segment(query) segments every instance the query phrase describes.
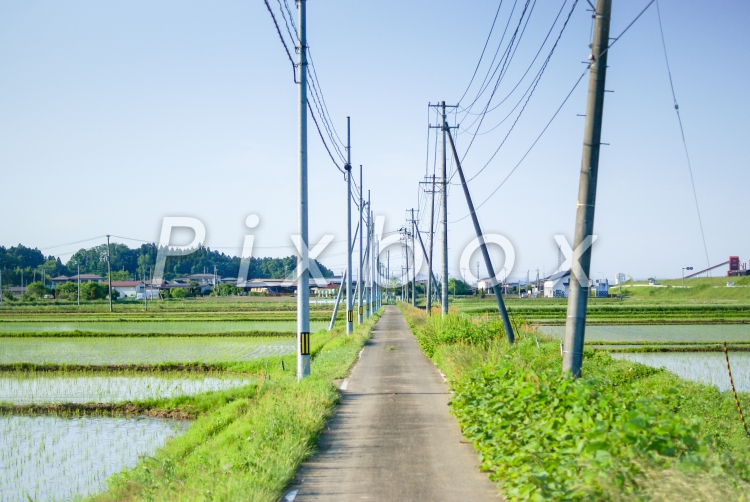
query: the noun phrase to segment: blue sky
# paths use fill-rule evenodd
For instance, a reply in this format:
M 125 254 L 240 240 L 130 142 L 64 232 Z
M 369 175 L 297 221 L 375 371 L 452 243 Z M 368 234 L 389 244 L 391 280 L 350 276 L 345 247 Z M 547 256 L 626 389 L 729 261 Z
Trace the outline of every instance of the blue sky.
M 80 246 L 47 247 L 108 234 L 147 240 L 157 240 L 163 216 L 194 216 L 206 223 L 207 246 L 238 255 L 248 214 L 259 214 L 255 254 L 278 256 L 292 253 L 290 236 L 297 230 L 296 192 L 297 92 L 289 63 L 263 1 L 236 2 L 1 2 L 0 7 L 0 159 L 3 175 L 3 220 L 0 245 L 34 245 L 65 259 Z M 352 117 L 353 164 L 365 166 L 365 189 L 371 189 L 375 213 L 386 215 L 386 232 L 402 227 L 406 209 L 418 206 L 418 183 L 426 172 L 427 102 L 457 102 L 469 83 L 498 4 L 494 2 L 420 1 L 355 2 L 308 0 L 309 42 L 331 117 L 343 138 L 347 114 Z M 668 82 L 654 4 L 610 51 L 605 107 L 602 152 L 592 274 L 678 277 L 682 266 L 706 264 L 689 177 Z M 711 261 L 718 264 L 731 254 L 750 261 L 750 240 L 742 222 L 750 210 L 750 200 L 742 194 L 747 168 L 750 105 L 748 71 L 750 5 L 741 1 L 711 2 L 660 0 L 661 12 L 677 97 L 680 104 Z M 513 276 L 526 276 L 526 270 L 551 272 L 557 265 L 555 233 L 572 237 L 582 142 L 587 80 L 583 80 L 529 156 L 499 191 L 478 211 L 486 233 L 501 233 L 513 243 L 517 256 Z M 496 188 L 530 146 L 582 72 L 590 41 L 591 20 L 586 3 L 580 1 L 532 98 L 496 159 L 469 185 L 478 204 Z M 345 238 L 345 183 L 325 152 L 310 123 L 310 229 L 313 242 L 326 233 Z M 505 95 L 528 66 L 563 2 L 536 0 L 527 29 L 497 95 Z M 509 130 L 503 125 L 477 139 L 463 165 L 468 176 L 477 173 Z M 449 226 L 450 273 L 458 273 L 458 255 L 474 232 L 467 218 Z M 611 34 L 616 37 L 645 5 L 645 1 L 614 2 Z M 344 243 L 336 242 L 320 258 L 337 272 L 345 264 Z M 467 214 L 459 186 L 449 192 L 449 221 Z M 512 2 L 506 0 L 497 23 L 507 22 Z M 464 152 L 470 136 L 458 134 L 458 150 Z M 503 107 L 485 120 L 494 125 L 503 114 Z M 394 248 L 391 265 L 396 268 L 399 252 Z M 471 119 L 459 116 L 464 131 Z

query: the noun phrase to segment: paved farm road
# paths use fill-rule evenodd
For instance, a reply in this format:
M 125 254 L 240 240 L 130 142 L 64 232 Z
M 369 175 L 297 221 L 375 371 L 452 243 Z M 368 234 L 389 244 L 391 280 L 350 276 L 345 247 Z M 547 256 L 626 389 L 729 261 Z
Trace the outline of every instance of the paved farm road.
M 458 425 L 450 415 L 447 403 L 450 397 L 448 389 L 434 365 L 424 356 L 397 307 L 387 306 L 351 377 L 336 414 L 320 438 L 318 454 L 303 464 L 285 499 L 296 501 L 346 501 L 363 500 L 386 501 L 472 501 L 497 500 L 497 489 L 484 473 L 478 471 L 478 456 L 471 444 L 463 443 Z

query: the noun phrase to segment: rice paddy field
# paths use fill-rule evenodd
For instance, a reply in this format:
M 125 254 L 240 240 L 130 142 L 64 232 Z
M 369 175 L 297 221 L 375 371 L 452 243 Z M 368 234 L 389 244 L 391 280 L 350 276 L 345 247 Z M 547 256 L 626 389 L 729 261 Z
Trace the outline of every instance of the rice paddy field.
M 106 374 L 68 373 L 52 376 L 46 373 L 16 372 L 18 373 L 0 374 L 0 403 L 17 404 L 101 403 L 114 403 L 169 398 L 230 389 L 252 384 L 256 380 L 237 376 L 210 376 L 175 374 L 111 376 Z
M 604 326 L 594 325 L 586 327 L 586 343 L 605 342 L 673 342 L 720 343 L 724 341 L 731 342 L 750 342 L 750 325 L 717 325 L 702 324 L 698 325 L 608 325 Z M 565 327 L 561 326 L 539 326 L 540 331 L 552 337 L 562 339 L 564 335 Z
M 141 417 L 137 418 L 88 417 L 66 418 L 51 416 L 20 416 L 6 415 L 0 417 L 0 501 L 56 501 L 80 499 L 104 490 L 109 476 L 126 468 L 135 466 L 140 457 L 151 455 L 171 438 L 183 433 L 190 422 Z
M 715 386 L 721 391 L 731 391 L 724 354 L 713 352 L 670 352 L 668 353 L 612 353 L 613 357 L 643 364 L 657 368 L 664 368 L 685 379 Z M 744 352 L 730 353 L 730 361 L 736 392 L 750 392 L 750 353 Z
M 295 338 L 289 337 L 280 338 L 248 337 L 181 337 L 177 338 L 161 337 L 120 337 L 116 338 L 100 337 L 30 337 L 0 338 L 0 364 L 15 364 L 19 363 L 38 364 L 83 365 L 129 365 L 196 362 L 214 363 L 228 361 L 248 361 L 270 356 L 290 354 L 294 351 Z
M 16 334 L 26 336 L 30 334 L 62 335 L 76 333 L 104 336 L 129 335 L 146 335 L 163 334 L 187 336 L 191 335 L 262 334 L 296 334 L 296 321 L 187 321 L 183 320 L 175 321 L 171 320 L 155 321 L 128 321 L 124 322 L 110 321 L 70 321 L 60 322 L 38 321 L 0 321 L 0 336 L 5 334 L 12 335 Z M 315 331 L 327 327 L 328 322 L 311 321 L 311 330 Z
M 35 501 L 78 500 L 105 490 L 109 476 L 132 467 L 190 428 L 191 421 L 157 418 L 170 409 L 159 410 L 159 405 L 189 410 L 180 403 L 203 396 L 219 396 L 257 385 L 264 358 L 287 356 L 295 351 L 296 306 L 292 299 L 262 299 L 236 301 L 153 301 L 146 312 L 142 302 L 117 302 L 113 314 L 104 302 L 76 304 L 24 304 L 0 307 L 0 435 L 0 501 L 31 500 Z M 332 310 L 331 304 L 312 304 L 311 331 L 327 328 Z M 156 406 L 149 416 L 123 412 L 128 407 L 138 410 Z M 256 370 L 243 370 L 241 364 L 254 363 Z M 157 369 L 157 365 L 168 365 L 169 371 Z M 233 363 L 232 372 L 221 369 Z M 106 416 L 99 410 L 108 409 Z

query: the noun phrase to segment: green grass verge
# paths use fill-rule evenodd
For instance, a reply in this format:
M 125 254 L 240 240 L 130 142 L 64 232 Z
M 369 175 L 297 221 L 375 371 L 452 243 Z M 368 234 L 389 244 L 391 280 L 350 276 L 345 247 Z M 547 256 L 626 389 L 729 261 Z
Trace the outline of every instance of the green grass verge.
M 291 356 L 272 358 L 266 372 L 265 361 L 245 363 L 245 369 L 259 376 L 259 384 L 229 391 L 136 404 L 155 410 L 184 410 L 197 418 L 185 434 L 173 440 L 151 457 L 143 459 L 135 468 L 121 472 L 109 480 L 109 491 L 91 498 L 96 501 L 125 500 L 167 501 L 172 500 L 272 501 L 279 499 L 285 486 L 290 482 L 299 464 L 314 451 L 315 441 L 338 400 L 339 394 L 332 381 L 346 376 L 379 316 L 375 314 L 349 337 L 339 327 L 319 339 L 312 347 L 312 375 L 300 383 L 295 380 L 296 370 Z M 281 369 L 280 360 L 286 360 L 286 370 Z
M 483 322 L 451 314 L 445 321 L 436 316 L 428 319 L 423 312 L 402 304 L 401 308 L 424 350 L 448 377 L 455 393 L 450 405 L 466 437 L 471 440 L 481 456 L 482 465 L 508 500 L 741 500 L 750 490 L 750 439 L 745 436 L 732 396 L 709 386 L 685 381 L 670 372 L 612 358 L 604 351 L 585 350 L 584 378 L 573 380 L 561 374 L 560 344 L 522 325 L 513 347 L 505 341 L 501 324 L 495 321 Z M 750 408 L 750 394 L 740 395 L 744 409 Z

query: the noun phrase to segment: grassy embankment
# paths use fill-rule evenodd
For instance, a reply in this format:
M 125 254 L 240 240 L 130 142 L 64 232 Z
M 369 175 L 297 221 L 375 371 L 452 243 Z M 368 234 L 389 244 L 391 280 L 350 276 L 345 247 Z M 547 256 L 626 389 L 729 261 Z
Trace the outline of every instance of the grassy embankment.
M 134 408 L 155 416 L 188 416 L 196 419 L 186 433 L 170 442 L 153 456 L 142 460 L 135 468 L 119 473 L 109 480 L 110 490 L 91 499 L 97 501 L 120 500 L 224 500 L 263 501 L 278 500 L 302 460 L 312 453 L 315 441 L 338 399 L 338 393 L 332 380 L 345 377 L 379 316 L 375 315 L 368 322 L 357 328 L 352 336 L 346 336 L 339 327 L 328 333 L 314 335 L 312 354 L 312 376 L 300 383 L 296 382 L 294 356 L 272 357 L 261 361 L 227 364 L 226 370 L 243 372 L 256 376 L 257 384 L 233 390 L 171 399 L 129 403 Z M 284 359 L 286 370 L 280 368 Z
M 455 393 L 450 406 L 465 435 L 474 444 L 491 479 L 499 484 L 502 494 L 510 500 L 742 500 L 750 491 L 750 438 L 746 438 L 730 393 L 721 393 L 713 387 L 681 380 L 672 373 L 625 361 L 614 360 L 604 351 L 585 350 L 584 378 L 574 380 L 561 376 L 559 341 L 551 341 L 521 322 L 516 345 L 508 345 L 500 322 L 451 314 L 444 322 L 438 315 L 428 319 L 423 311 L 400 305 L 422 348 L 447 375 Z M 745 409 L 750 408 L 750 395 L 740 396 Z

